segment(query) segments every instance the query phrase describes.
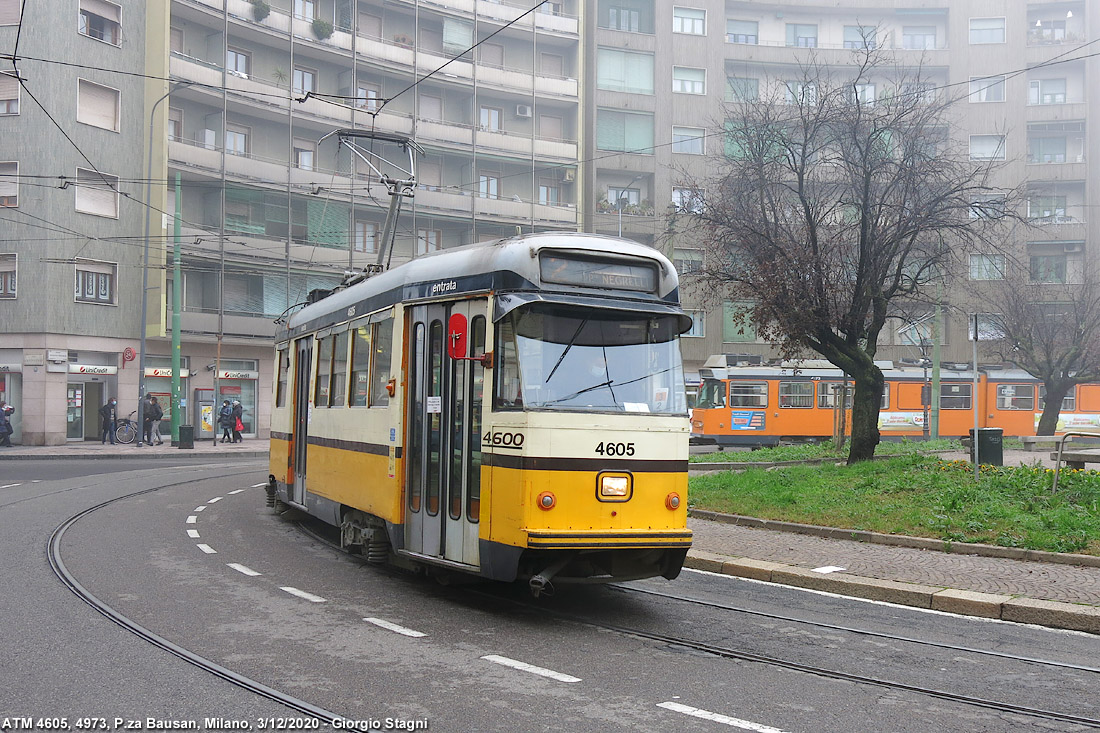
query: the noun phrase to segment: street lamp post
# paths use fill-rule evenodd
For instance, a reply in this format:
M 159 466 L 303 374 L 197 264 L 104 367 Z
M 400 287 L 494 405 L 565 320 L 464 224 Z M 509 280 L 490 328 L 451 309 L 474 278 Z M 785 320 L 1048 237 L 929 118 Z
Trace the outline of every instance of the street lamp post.
M 644 177 L 644 174 L 639 174 L 629 181 L 624 187 L 620 189 L 620 193 L 616 201 L 618 212 L 618 236 L 622 237 L 622 213 L 624 205 L 627 201 L 625 194 L 628 189 L 636 182 L 640 180 Z
M 174 92 L 193 83 L 188 80 L 172 84 L 167 92 L 155 101 L 151 107 L 149 121 L 147 170 L 145 197 L 146 213 L 142 268 L 141 313 L 139 328 L 140 332 L 137 425 L 139 432 L 137 446 L 143 445 L 144 433 L 144 413 L 147 321 L 148 259 L 149 255 L 152 208 L 151 198 L 153 138 L 154 134 L 154 119 L 157 107 Z

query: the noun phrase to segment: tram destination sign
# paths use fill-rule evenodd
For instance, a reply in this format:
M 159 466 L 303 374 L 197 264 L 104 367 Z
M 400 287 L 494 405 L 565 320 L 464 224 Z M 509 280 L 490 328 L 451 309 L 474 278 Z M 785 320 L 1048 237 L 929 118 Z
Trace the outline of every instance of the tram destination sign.
M 639 262 L 634 263 L 596 258 L 568 256 L 543 252 L 540 256 L 540 275 L 543 283 L 550 283 L 566 285 L 645 292 L 657 292 L 657 270 L 652 264 Z

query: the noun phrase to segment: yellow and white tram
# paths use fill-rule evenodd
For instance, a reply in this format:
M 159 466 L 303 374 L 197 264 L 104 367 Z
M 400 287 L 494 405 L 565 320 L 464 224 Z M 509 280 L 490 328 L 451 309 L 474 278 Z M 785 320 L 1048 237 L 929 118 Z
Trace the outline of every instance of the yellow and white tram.
M 421 257 L 314 301 L 290 318 L 279 338 L 271 438 L 270 497 L 341 528 L 341 544 L 374 560 L 461 571 L 499 580 L 528 579 L 536 594 L 550 582 L 593 582 L 679 574 L 692 536 L 685 526 L 689 427 L 678 338 L 691 324 L 678 303 L 677 274 L 669 261 L 656 250 L 623 240 L 573 233 L 527 235 L 447 250 Z

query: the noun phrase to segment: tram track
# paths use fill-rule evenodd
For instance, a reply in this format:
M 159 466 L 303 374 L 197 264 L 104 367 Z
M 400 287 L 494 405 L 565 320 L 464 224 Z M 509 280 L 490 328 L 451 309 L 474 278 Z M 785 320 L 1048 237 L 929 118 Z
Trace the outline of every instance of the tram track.
M 64 585 L 89 606 L 109 620 L 147 642 L 197 667 L 258 696 L 283 705 L 291 710 L 317 719 L 330 725 L 353 722 L 346 717 L 307 702 L 240 674 L 183 647 L 151 631 L 107 604 L 84 587 L 68 569 L 62 557 L 61 546 L 66 531 L 83 518 L 112 504 L 162 490 L 192 483 L 194 478 L 144 489 L 113 498 L 90 507 L 70 517 L 59 525 L 50 536 L 47 548 L 48 559 L 52 570 Z
M 460 592 L 499 603 L 503 601 L 521 608 L 592 628 L 724 658 L 776 667 L 819 677 L 910 693 L 973 707 L 1090 727 L 1100 729 L 1100 719 L 1021 705 L 860 674 L 846 672 L 797 662 L 782 658 L 748 652 L 687 638 L 604 622 L 577 614 L 548 608 L 544 605 L 498 593 L 466 587 L 455 589 Z M 1005 660 L 1100 674 L 1100 668 L 1039 659 L 990 650 L 984 650 L 799 619 L 671 594 L 610 584 L 617 591 L 634 592 L 731 611 L 749 613 L 758 616 L 856 634 L 999 658 Z M 300 521 L 294 521 L 296 528 L 305 535 L 355 559 L 361 559 L 342 550 L 337 543 Z

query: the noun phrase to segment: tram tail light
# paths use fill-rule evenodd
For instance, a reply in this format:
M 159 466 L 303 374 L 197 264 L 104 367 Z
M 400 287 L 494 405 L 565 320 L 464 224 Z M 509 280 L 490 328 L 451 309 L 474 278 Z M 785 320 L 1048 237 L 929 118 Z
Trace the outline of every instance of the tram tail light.
M 540 509 L 545 510 L 551 510 L 556 504 L 556 496 L 551 492 L 547 491 L 539 494 L 537 498 L 537 504 Z

